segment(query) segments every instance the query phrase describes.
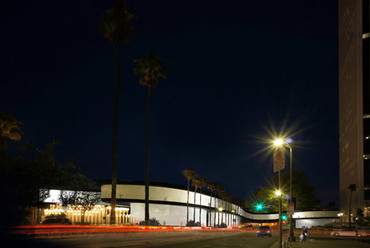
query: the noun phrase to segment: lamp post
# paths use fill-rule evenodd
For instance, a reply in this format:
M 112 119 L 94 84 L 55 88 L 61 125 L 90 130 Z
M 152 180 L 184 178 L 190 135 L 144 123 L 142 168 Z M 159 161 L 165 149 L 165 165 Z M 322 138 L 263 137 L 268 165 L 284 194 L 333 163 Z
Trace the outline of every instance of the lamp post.
M 292 144 L 291 146 L 292 139 L 289 138 L 284 141 L 282 139 L 278 139 L 274 140 L 274 144 L 276 147 L 280 147 L 283 145 L 289 149 L 290 159 L 289 157 L 290 163 L 290 190 L 289 195 L 290 193 L 289 202 L 291 205 L 292 201 L 292 180 L 293 176 L 292 167 L 292 151 L 293 153 Z M 291 213 L 289 217 L 289 237 L 289 241 L 295 241 L 295 239 L 293 231 L 293 213 Z M 279 176 L 280 178 L 280 173 Z
M 281 212 L 282 208 L 281 195 L 282 194 L 280 188 L 280 170 L 279 173 L 279 178 L 278 182 L 279 186 L 279 189 L 275 191 L 275 195 L 278 197 L 279 201 L 278 205 L 279 211 L 278 217 L 279 233 L 279 248 L 283 247 L 282 246 L 282 227 Z
M 220 228 L 220 225 L 222 225 L 223 214 L 222 211 L 223 213 L 223 208 L 221 207 L 218 208 L 219 213 L 218 217 L 219 215 L 218 220 L 218 225 Z M 221 219 L 222 217 L 221 222 L 220 221 L 220 217 Z M 220 216 L 221 213 L 221 217 Z

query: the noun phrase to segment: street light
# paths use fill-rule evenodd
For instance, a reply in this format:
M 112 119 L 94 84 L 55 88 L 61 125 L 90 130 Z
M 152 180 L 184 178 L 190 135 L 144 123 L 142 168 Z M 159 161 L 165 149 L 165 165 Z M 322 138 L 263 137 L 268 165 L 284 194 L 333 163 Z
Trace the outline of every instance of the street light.
M 280 189 L 281 185 L 280 184 L 280 170 L 279 173 L 279 189 L 275 191 L 275 195 L 277 196 L 279 201 L 278 202 L 278 206 L 279 212 L 278 217 L 279 233 L 279 248 L 283 247 L 282 246 L 282 225 L 281 214 L 282 206 L 281 197 L 282 193 Z
M 273 140 L 275 141 L 273 142 L 276 147 L 280 146 L 284 144 L 284 141 L 281 139 L 275 139 L 277 140 Z
M 282 139 L 275 139 L 273 142 L 275 147 L 280 147 L 283 145 L 288 148 L 289 148 L 290 154 L 290 193 L 289 202 L 291 205 L 292 201 L 292 179 L 293 175 L 292 170 L 292 146 L 291 144 L 293 140 L 290 138 L 288 138 L 284 140 Z M 291 213 L 289 217 L 290 225 L 289 223 L 290 228 L 289 240 L 294 242 L 295 240 L 295 239 L 292 226 L 293 218 L 293 214 Z
M 282 194 L 280 190 L 276 190 L 275 193 L 276 196 L 281 196 L 281 194 Z

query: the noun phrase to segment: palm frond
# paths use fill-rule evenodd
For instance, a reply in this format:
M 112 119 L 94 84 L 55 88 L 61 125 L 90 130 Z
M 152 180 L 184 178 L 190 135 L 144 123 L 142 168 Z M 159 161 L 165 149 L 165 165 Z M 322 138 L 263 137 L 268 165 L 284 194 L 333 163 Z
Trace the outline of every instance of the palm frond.
M 146 56 L 145 58 L 137 59 L 133 61 L 138 64 L 137 65 L 134 69 L 134 74 L 136 75 L 140 74 L 143 76 L 139 79 L 139 83 L 145 86 L 149 86 L 154 87 L 158 84 L 159 79 L 158 78 L 160 77 L 164 79 L 168 78 L 167 77 L 167 71 L 162 68 L 162 59 L 161 59 L 155 55 L 150 51 L 149 51 Z

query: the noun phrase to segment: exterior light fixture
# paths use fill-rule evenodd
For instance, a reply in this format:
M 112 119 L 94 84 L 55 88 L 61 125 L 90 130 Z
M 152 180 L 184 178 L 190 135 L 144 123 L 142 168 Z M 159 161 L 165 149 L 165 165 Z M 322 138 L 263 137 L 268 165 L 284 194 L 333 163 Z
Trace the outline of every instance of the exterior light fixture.
M 273 142 L 276 147 L 280 146 L 284 144 L 284 141 L 281 139 L 277 139 L 273 141 Z

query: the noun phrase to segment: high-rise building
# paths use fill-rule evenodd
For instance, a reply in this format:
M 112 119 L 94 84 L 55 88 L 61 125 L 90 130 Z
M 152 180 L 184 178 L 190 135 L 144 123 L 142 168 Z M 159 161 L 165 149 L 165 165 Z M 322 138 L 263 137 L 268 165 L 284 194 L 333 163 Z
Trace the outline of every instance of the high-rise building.
M 339 133 L 340 191 L 340 208 L 343 215 L 348 222 L 349 210 L 351 204 L 351 215 L 355 218 L 357 209 L 362 209 L 365 215 L 370 216 L 370 104 L 370 78 L 369 74 L 370 68 L 370 17 L 370 0 L 339 0 L 339 11 L 338 15 L 339 27 L 339 50 L 338 52 L 339 66 Z M 354 185 L 358 188 L 351 193 L 349 185 Z

